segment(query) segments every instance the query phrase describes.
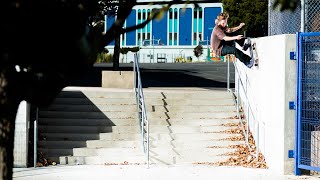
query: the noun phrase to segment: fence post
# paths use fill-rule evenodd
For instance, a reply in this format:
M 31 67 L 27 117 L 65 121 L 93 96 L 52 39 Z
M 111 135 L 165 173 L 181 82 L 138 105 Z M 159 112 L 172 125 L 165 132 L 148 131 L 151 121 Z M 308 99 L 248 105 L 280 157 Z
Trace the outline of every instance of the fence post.
M 227 91 L 231 90 L 230 89 L 230 57 L 228 57 L 227 60 Z
M 303 32 L 305 31 L 305 0 L 301 0 L 301 24 L 300 31 Z

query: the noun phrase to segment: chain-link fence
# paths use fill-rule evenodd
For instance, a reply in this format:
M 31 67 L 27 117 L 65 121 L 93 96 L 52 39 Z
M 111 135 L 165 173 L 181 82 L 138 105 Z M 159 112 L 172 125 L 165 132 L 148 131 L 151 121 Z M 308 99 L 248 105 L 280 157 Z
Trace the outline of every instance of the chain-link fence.
M 280 12 L 280 8 L 273 9 L 274 1 L 276 0 L 269 0 L 269 9 L 268 30 L 268 35 L 288 34 L 294 34 L 298 31 L 300 31 L 301 17 L 301 9 L 299 6 L 294 12 L 288 11 L 286 11 Z
M 292 12 L 288 10 L 281 12 L 280 13 L 279 7 L 275 9 L 273 9 L 274 1 L 276 0 L 269 0 L 269 8 L 268 31 L 268 35 L 289 34 L 294 34 L 299 31 L 301 31 L 301 6 L 299 5 L 297 9 L 293 12 Z M 320 1 L 318 0 L 304 0 L 305 8 L 305 13 L 304 20 L 305 22 L 304 27 L 304 31 L 307 32 L 316 32 L 320 31 Z
M 318 0 L 305 0 L 305 32 L 316 32 L 320 31 L 320 1 Z

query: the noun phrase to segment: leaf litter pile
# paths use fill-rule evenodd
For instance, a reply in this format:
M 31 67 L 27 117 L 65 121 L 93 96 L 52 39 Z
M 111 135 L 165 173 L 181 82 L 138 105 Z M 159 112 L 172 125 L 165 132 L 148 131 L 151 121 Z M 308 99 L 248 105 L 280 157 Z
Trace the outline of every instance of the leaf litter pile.
M 221 154 L 221 156 L 232 156 L 225 161 L 219 162 L 198 162 L 193 164 L 203 164 L 221 166 L 239 166 L 251 168 L 257 168 L 266 169 L 268 168 L 266 164 L 264 156 L 259 152 L 258 158 L 256 158 L 256 148 L 254 139 L 250 131 L 248 134 L 248 141 L 250 148 L 245 144 L 233 145 L 231 145 L 226 147 L 222 146 L 210 146 L 206 148 L 226 148 L 235 149 L 235 151 L 229 153 Z M 222 139 L 219 140 L 224 141 L 245 141 L 245 137 L 243 131 L 241 127 L 241 123 L 239 122 L 238 124 L 232 123 L 224 124 L 221 126 L 232 127 L 236 127 L 234 128 L 223 131 L 217 132 L 219 133 L 234 134 L 237 136 L 232 136 L 228 138 Z M 245 127 L 245 122 L 243 122 L 243 126 Z M 242 116 L 241 119 L 243 118 Z

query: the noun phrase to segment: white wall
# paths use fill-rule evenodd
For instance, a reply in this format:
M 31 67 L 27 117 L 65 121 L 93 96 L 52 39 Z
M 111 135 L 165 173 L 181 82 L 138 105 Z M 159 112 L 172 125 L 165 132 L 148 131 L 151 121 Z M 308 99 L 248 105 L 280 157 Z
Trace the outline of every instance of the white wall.
M 22 101 L 19 106 L 17 113 L 15 122 L 14 149 L 14 167 L 27 167 L 28 159 L 28 143 L 29 137 L 28 139 L 29 133 L 29 124 L 30 106 L 26 101 Z
M 239 88 L 240 96 L 244 105 L 244 110 L 252 133 L 262 153 L 265 157 L 269 169 L 275 173 L 282 174 L 293 174 L 293 170 L 294 160 L 288 158 L 288 150 L 294 150 L 295 110 L 289 110 L 289 101 L 295 101 L 296 83 L 296 60 L 290 60 L 289 52 L 296 50 L 296 34 L 288 34 L 286 35 L 281 35 L 257 38 L 252 41 L 256 42 L 259 59 L 259 66 L 250 69 L 245 66 L 238 60 L 236 64 L 239 70 L 239 73 L 244 85 L 245 89 Z M 246 94 L 251 105 L 251 109 L 248 110 L 248 104 L 245 99 Z M 239 80 L 236 78 L 235 82 L 237 90 Z

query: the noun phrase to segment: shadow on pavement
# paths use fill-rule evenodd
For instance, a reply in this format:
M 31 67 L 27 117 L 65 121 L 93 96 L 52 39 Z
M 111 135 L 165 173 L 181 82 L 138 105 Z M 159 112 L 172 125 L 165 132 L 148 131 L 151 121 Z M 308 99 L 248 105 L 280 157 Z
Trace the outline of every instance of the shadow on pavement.
M 142 83 L 145 88 L 150 87 L 206 87 L 227 88 L 227 63 L 169 63 L 171 64 L 162 63 L 154 64 L 147 63 L 143 64 L 140 64 L 140 68 Z M 112 63 L 99 63 L 101 64 L 96 64 L 86 72 L 84 72 L 82 76 L 72 82 L 70 86 L 77 86 L 100 87 L 101 85 L 101 75 L 102 71 L 112 71 Z M 132 64 L 129 63 L 125 64 L 120 64 L 120 71 L 132 71 L 133 69 Z M 230 66 L 230 87 L 234 89 L 234 68 L 232 64 Z

